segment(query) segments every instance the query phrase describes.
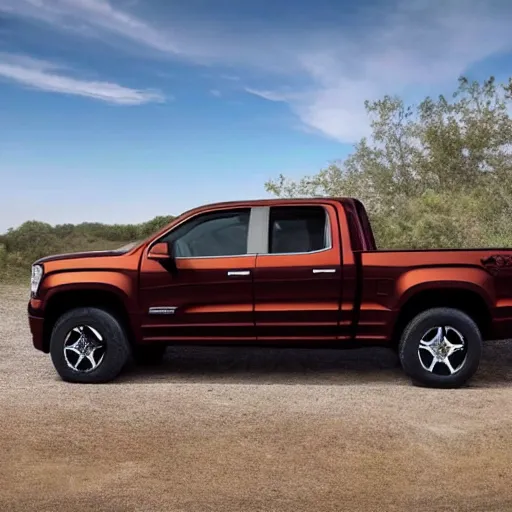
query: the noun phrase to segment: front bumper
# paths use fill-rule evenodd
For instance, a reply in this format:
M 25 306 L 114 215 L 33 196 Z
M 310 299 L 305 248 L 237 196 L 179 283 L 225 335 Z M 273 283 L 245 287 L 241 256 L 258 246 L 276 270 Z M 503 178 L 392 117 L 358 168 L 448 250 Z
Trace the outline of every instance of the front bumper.
M 45 348 L 44 337 L 44 318 L 42 314 L 42 309 L 39 309 L 42 302 L 35 299 L 31 299 L 28 305 L 28 321 L 32 337 L 33 346 L 37 349 L 44 352 L 48 352 L 47 346 Z

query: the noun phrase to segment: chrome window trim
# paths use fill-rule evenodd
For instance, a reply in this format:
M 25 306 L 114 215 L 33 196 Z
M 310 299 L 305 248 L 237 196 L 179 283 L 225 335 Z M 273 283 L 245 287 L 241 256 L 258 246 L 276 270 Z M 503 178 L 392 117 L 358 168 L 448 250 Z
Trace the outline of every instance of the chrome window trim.
M 198 214 L 201 215 L 218 211 L 226 211 L 246 209 L 250 210 L 247 247 L 248 252 L 244 254 L 234 255 L 208 256 L 184 257 L 176 257 L 175 260 L 200 260 L 209 259 L 232 258 L 252 257 L 260 255 L 271 256 L 286 256 L 311 255 L 329 251 L 333 249 L 331 223 L 329 214 L 325 205 L 306 204 L 299 207 L 312 206 L 321 207 L 324 211 L 326 219 L 325 232 L 325 237 L 328 242 L 328 246 L 322 249 L 313 251 L 303 252 L 269 253 L 270 215 L 270 208 L 289 208 L 298 207 L 299 205 L 280 206 L 248 207 L 239 207 L 231 209 L 215 210 Z M 197 216 L 186 220 L 165 233 L 160 237 L 152 242 L 148 247 L 148 251 L 163 238 L 176 229 Z
M 332 246 L 322 249 L 313 251 L 303 252 L 299 252 L 277 253 L 266 253 L 263 255 L 268 256 L 286 256 L 309 255 L 316 254 L 329 251 L 332 250 Z
M 175 257 L 175 260 L 189 260 L 206 259 L 210 259 L 231 258 L 237 258 L 255 256 L 258 254 L 254 253 L 245 253 L 247 254 L 233 255 L 223 255 L 217 256 L 185 257 Z

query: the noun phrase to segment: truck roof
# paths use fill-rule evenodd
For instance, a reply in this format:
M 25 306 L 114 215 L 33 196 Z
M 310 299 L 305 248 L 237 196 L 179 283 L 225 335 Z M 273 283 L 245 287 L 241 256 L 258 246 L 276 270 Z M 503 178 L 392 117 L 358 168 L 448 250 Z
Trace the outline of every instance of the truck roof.
M 358 202 L 357 199 L 350 197 L 336 197 L 327 196 L 323 197 L 312 197 L 290 198 L 274 198 L 262 199 L 242 200 L 238 200 L 219 202 L 204 204 L 189 211 L 200 209 L 206 209 L 218 207 L 254 206 L 267 206 L 291 203 L 295 204 L 316 202 L 321 203 L 328 201 L 333 201 L 341 203 L 351 203 Z

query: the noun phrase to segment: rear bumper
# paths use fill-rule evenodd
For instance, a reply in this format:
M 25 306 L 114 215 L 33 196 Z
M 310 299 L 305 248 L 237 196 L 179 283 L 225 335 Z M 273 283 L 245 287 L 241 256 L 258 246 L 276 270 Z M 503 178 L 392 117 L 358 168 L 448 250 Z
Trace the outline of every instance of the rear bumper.
M 38 304 L 34 304 L 34 300 L 31 300 L 28 305 L 28 321 L 32 337 L 33 346 L 38 350 L 45 352 L 49 350 L 45 350 L 44 335 L 44 318 L 41 311 L 37 309 Z

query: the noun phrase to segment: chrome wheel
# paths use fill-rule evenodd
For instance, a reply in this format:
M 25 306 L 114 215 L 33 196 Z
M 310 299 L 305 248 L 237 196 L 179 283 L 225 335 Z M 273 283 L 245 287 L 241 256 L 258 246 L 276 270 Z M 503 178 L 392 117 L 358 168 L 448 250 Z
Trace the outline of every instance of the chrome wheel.
M 463 335 L 457 330 L 450 326 L 443 326 L 429 329 L 422 337 L 418 348 L 418 355 L 421 365 L 427 371 L 439 375 L 452 375 L 461 370 L 465 363 L 467 355 L 467 343 Z
M 80 325 L 72 329 L 66 336 L 64 343 L 64 356 L 68 367 L 77 372 L 86 373 L 90 372 L 98 368 L 102 362 L 104 358 L 106 350 L 106 345 L 100 333 L 92 327 L 87 325 Z

